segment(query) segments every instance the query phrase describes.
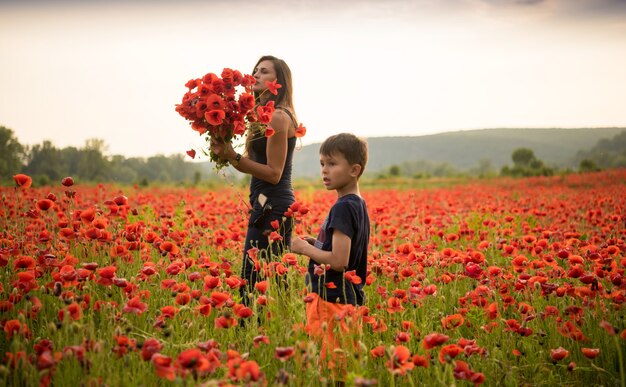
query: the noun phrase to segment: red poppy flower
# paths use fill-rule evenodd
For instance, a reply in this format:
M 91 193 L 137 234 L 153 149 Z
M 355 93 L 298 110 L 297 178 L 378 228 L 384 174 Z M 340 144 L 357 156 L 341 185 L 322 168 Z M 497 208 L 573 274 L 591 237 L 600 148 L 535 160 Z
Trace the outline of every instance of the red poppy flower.
M 259 291 L 261 293 L 266 293 L 268 285 L 268 282 L 264 280 L 265 281 L 260 281 L 255 284 L 255 289 Z
M 273 114 L 275 110 L 274 103 L 274 101 L 270 101 L 264 106 L 258 106 L 256 110 L 258 119 L 259 122 L 263 124 L 269 124 L 271 121 Z
M 226 286 L 227 284 L 230 289 L 237 289 L 244 285 L 240 278 L 238 278 L 234 276 L 229 276 L 231 277 L 226 278 Z
M 334 282 L 327 282 L 326 284 L 325 282 L 325 287 L 329 289 L 336 289 L 337 287 Z
M 117 267 L 113 266 L 109 266 L 98 269 L 97 270 L 98 275 L 103 278 L 112 279 L 115 277 L 115 273 L 117 269 Z
M 201 305 L 195 307 L 195 310 L 199 312 L 201 314 L 205 316 L 206 316 L 210 315 L 212 308 L 211 304 L 209 303 L 209 299 L 203 296 L 200 298 L 201 304 Z M 203 299 L 207 299 L 204 302 Z
M 61 180 L 61 184 L 66 187 L 70 187 L 74 185 L 74 181 L 72 177 L 66 177 Z
M 225 105 L 224 101 L 222 97 L 216 94 L 209 94 L 206 98 L 205 102 L 209 111 L 214 110 L 224 110 Z
M 171 305 L 167 305 L 169 306 L 162 307 L 160 310 L 163 316 L 167 318 L 172 318 L 177 314 L 179 310 L 175 306 Z
M 402 332 L 398 332 L 396 336 L 394 341 L 399 344 L 400 343 L 405 343 L 410 341 L 410 335 L 406 332 L 400 331 Z
M 220 329 L 227 329 L 229 328 L 237 325 L 237 320 L 234 319 L 234 318 L 222 315 L 215 319 L 214 326 L 215 324 L 215 328 Z
M 306 127 L 305 127 L 301 124 L 300 123 L 297 129 L 296 127 L 295 133 L 295 137 L 300 138 L 305 136 L 306 134 Z
M 412 358 L 412 360 L 413 364 L 417 367 L 421 367 L 428 368 L 429 364 L 429 359 L 427 356 L 423 356 L 418 354 L 415 354 Z
M 219 308 L 225 305 L 230 299 L 230 294 L 221 292 L 211 292 L 210 297 L 211 301 L 214 307 Z
M 162 348 L 162 346 L 158 340 L 154 338 L 149 338 L 144 342 L 142 347 L 141 356 L 144 361 L 148 361 L 152 359 L 153 355 L 159 352 Z
M 104 235 L 102 231 L 100 229 L 93 227 L 91 227 L 85 231 L 85 236 L 89 239 L 94 240 L 102 238 L 103 234 Z
M 11 339 L 13 335 L 19 332 L 21 328 L 21 324 L 19 320 L 15 319 L 11 320 L 9 320 L 5 322 L 4 327 L 4 331 L 7 335 L 7 340 Z
M 52 207 L 53 206 L 53 202 L 49 199 L 39 199 L 36 204 L 36 208 L 41 211 L 46 211 Z
M 8 312 L 12 310 L 13 308 L 13 304 L 11 301 L 5 300 L 0 300 L 0 312 Z
M 77 276 L 77 273 L 74 267 L 70 265 L 63 265 L 59 271 L 59 276 L 61 280 L 65 283 L 71 283 L 76 280 Z
M 370 354 L 371 354 L 373 358 L 379 358 L 384 356 L 386 351 L 386 349 L 384 345 L 379 345 L 370 350 Z
M 225 112 L 222 110 L 212 110 L 205 113 L 204 116 L 206 120 L 210 125 L 217 126 L 221 125 L 224 121 L 225 116 Z
M 178 293 L 176 296 L 175 300 L 176 304 L 181 305 L 186 305 L 190 302 L 191 298 L 191 297 L 190 293 L 185 292 L 183 293 Z
M 272 231 L 269 236 L 268 239 L 269 237 L 270 242 L 274 242 L 283 240 L 283 238 L 278 232 L 274 231 Z
M 389 313 L 393 313 L 400 312 L 404 310 L 404 308 L 402 305 L 402 301 L 399 299 L 395 297 L 390 297 L 387 301 L 387 310 Z
M 599 326 L 605 330 L 608 334 L 612 336 L 616 335 L 616 331 L 615 329 L 608 321 L 604 320 L 600 322 Z
M 559 333 L 565 337 L 573 339 L 577 341 L 582 341 L 587 339 L 583 333 L 575 324 L 568 320 L 562 326 L 558 328 Z
M 464 352 L 463 348 L 456 344 L 449 344 L 442 347 L 439 353 L 439 360 L 441 364 L 449 362 L 454 358 Z
M 441 322 L 443 329 L 452 329 L 456 328 L 460 326 L 465 322 L 464 317 L 460 314 L 454 314 L 445 317 L 441 319 Z
M 253 75 L 247 74 L 243 76 L 243 77 L 241 80 L 241 86 L 248 88 L 252 86 L 256 83 L 256 80 Z
M 172 359 L 159 353 L 154 353 L 151 358 L 152 364 L 154 365 L 157 376 L 171 381 L 174 381 L 176 377 L 175 368 L 171 365 Z
M 23 174 L 17 174 L 13 176 L 14 180 L 17 185 L 18 186 L 22 188 L 29 188 L 32 184 L 32 179 L 30 176 Z
M 82 309 L 80 305 L 74 302 L 67 307 L 68 314 L 69 313 L 71 318 L 76 321 L 81 319 L 82 315 Z
M 430 349 L 439 346 L 443 344 L 449 340 L 449 336 L 437 333 L 432 333 L 427 335 L 424 339 L 423 344 L 424 349 Z
M 597 357 L 600 353 L 600 349 L 596 348 L 586 348 L 582 347 L 581 350 L 584 356 L 590 359 L 593 359 Z
M 285 253 L 283 256 L 282 261 L 290 266 L 294 266 L 298 264 L 297 257 L 294 253 Z
M 284 362 L 294 355 L 295 351 L 293 347 L 276 347 L 275 350 L 275 358 L 279 359 L 280 361 Z
M 233 307 L 233 312 L 240 318 L 246 318 L 251 317 L 253 313 L 252 309 L 249 308 L 242 304 L 235 304 Z
M 414 364 L 411 360 L 410 350 L 406 347 L 402 345 L 399 345 L 394 348 L 391 358 L 387 363 L 387 367 L 392 373 L 397 374 L 403 375 L 414 368 Z
M 343 273 L 346 279 L 346 280 L 354 284 L 361 284 L 362 282 L 362 278 L 357 275 L 355 270 L 354 270 Z
M 204 291 L 209 291 L 207 290 L 213 289 L 221 285 L 221 278 L 217 276 L 207 275 L 204 278 Z
M 229 368 L 229 377 L 235 381 L 246 382 L 246 385 L 256 384 L 252 382 L 260 382 L 264 378 L 264 374 L 262 373 L 260 368 L 256 361 L 250 360 L 242 360 L 238 358 L 237 359 L 233 359 L 228 362 Z
M 550 350 L 550 356 L 553 361 L 557 362 L 569 356 L 569 351 L 561 347 L 558 347 L 560 348 Z
M 180 353 L 175 362 L 175 367 L 185 370 L 191 370 L 202 373 L 208 371 L 210 368 L 210 364 L 208 360 L 201 351 L 195 348 L 191 348 Z
M 264 335 L 258 335 L 253 338 L 253 343 L 255 348 L 256 348 L 262 343 L 270 345 L 270 340 L 268 336 Z
M 277 95 L 278 93 L 278 89 L 283 87 L 279 83 L 278 85 L 277 80 L 273 80 L 275 81 L 265 81 L 265 83 L 268 89 L 272 94 Z
M 15 259 L 13 263 L 14 267 L 15 270 L 22 269 L 30 269 L 35 268 L 36 263 L 33 257 L 27 256 L 21 256 L 16 259 Z
M 265 130 L 265 137 L 271 137 L 275 134 L 275 130 L 271 127 L 268 126 Z
M 186 151 L 186 154 L 193 159 L 195 159 L 196 153 L 197 152 L 193 149 L 191 149 Z
M 465 275 L 469 277 L 477 279 L 481 277 L 483 271 L 481 267 L 477 264 L 473 262 L 469 262 L 466 264 L 465 271 Z
M 140 296 L 136 296 L 127 301 L 122 311 L 125 313 L 134 313 L 138 315 L 140 315 L 146 311 L 147 309 L 147 304 L 142 302 L 141 301 Z
M 242 93 L 239 98 L 238 102 L 240 107 L 242 111 L 247 111 L 253 109 L 255 104 L 255 100 L 253 95 L 249 93 Z

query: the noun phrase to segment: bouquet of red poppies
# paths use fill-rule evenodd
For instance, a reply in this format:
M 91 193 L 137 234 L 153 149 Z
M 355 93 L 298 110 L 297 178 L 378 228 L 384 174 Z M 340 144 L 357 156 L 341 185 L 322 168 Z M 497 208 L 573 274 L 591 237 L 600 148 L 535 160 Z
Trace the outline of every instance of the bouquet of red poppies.
M 220 77 L 213 73 L 208 73 L 201 78 L 189 80 L 185 85 L 189 89 L 183 96 L 181 103 L 176 105 L 176 111 L 189 122 L 192 129 L 200 134 L 208 143 L 212 138 L 225 142 L 231 142 L 238 137 L 244 135 L 247 130 L 254 131 L 270 131 L 267 125 L 271 122 L 275 102 L 271 101 L 264 106 L 256 106 L 256 101 L 251 89 L 257 80 L 251 75 L 243 75 L 239 71 L 226 68 L 222 72 Z M 227 162 L 220 159 L 209 150 L 208 154 L 218 170 L 226 166 Z M 277 89 L 282 87 L 275 82 L 268 82 L 268 90 L 277 95 Z M 191 157 L 195 157 L 195 150 L 186 151 Z M 207 151 L 203 149 L 205 156 Z

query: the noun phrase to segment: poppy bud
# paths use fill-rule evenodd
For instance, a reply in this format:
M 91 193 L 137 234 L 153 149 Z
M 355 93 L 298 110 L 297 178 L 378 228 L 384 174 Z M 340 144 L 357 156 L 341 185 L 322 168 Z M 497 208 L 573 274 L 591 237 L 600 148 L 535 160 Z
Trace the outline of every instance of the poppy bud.
M 61 295 L 62 291 L 62 284 L 58 281 L 54 283 L 54 292 L 53 294 L 57 297 Z

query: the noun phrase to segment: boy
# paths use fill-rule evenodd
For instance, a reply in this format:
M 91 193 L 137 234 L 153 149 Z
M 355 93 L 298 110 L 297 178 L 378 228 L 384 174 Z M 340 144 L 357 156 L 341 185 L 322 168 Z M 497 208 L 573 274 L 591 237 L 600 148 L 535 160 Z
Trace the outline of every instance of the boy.
M 337 348 L 342 348 L 332 332 L 336 325 L 343 334 L 349 331 L 344 317 L 351 316 L 356 319 L 354 306 L 363 305 L 364 301 L 363 287 L 366 281 L 367 269 L 367 257 L 370 228 L 369 218 L 365 202 L 360 195 L 358 181 L 364 170 L 368 156 L 367 143 L 351 134 L 344 133 L 328 137 L 320 147 L 321 174 L 326 190 L 336 190 L 338 198 L 323 223 L 317 239 L 306 236 L 306 240 L 298 237 L 293 238 L 290 251 L 310 257 L 306 284 L 312 292 L 307 299 L 306 311 L 307 317 L 306 329 L 309 334 L 322 340 L 321 357 L 325 359 L 327 350 L 331 352 Z

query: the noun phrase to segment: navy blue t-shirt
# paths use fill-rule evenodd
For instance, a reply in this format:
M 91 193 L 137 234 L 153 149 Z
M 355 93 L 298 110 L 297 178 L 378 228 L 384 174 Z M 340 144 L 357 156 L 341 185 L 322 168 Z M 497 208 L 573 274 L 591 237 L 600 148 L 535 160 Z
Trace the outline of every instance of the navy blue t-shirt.
M 349 237 L 351 241 L 351 246 L 349 262 L 345 272 L 356 270 L 356 274 L 361 280 L 361 284 L 356 284 L 345 279 L 344 273 L 328 269 L 325 274 L 315 275 L 315 261 L 310 258 L 308 267 L 307 284 L 311 290 L 328 302 L 357 305 L 363 305 L 364 301 L 363 287 L 366 281 L 367 271 L 367 259 L 370 230 L 370 222 L 365 201 L 356 194 L 348 194 L 338 199 L 331 209 L 322 226 L 314 246 L 326 251 L 331 251 L 333 231 L 338 230 Z M 327 287 L 328 283 L 333 283 L 334 287 Z

